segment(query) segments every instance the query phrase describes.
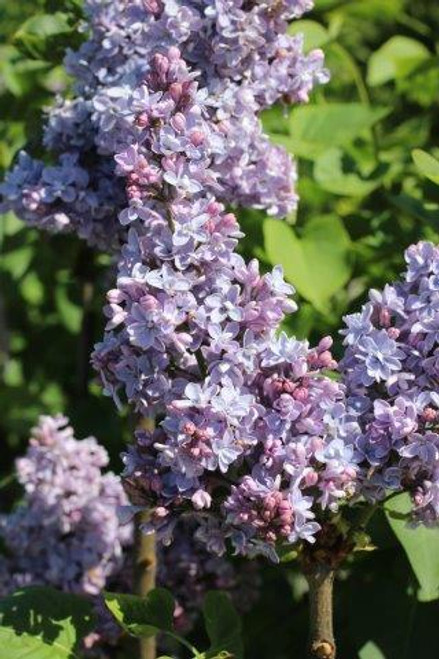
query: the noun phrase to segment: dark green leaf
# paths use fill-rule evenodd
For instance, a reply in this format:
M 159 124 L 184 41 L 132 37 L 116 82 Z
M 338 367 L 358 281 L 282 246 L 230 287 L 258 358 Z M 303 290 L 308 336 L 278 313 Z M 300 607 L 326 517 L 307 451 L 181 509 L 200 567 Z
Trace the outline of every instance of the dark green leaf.
M 243 647 L 241 635 L 241 622 L 239 617 L 231 602 L 229 597 L 226 593 L 215 591 L 211 591 L 206 595 L 203 606 L 203 613 L 206 629 L 211 645 L 207 656 L 212 658 L 222 652 L 227 652 L 235 659 L 239 659 L 243 657 Z
M 175 603 L 173 598 L 169 591 L 161 588 L 157 588 L 149 593 L 145 598 L 133 595 L 113 593 L 108 592 L 104 594 L 105 602 L 107 607 L 119 623 L 130 633 L 135 636 L 145 637 L 154 636 L 160 631 L 173 631 L 173 616 L 175 607 Z
M 66 14 L 59 11 L 53 14 L 44 14 L 36 15 L 28 19 L 20 28 L 16 33 L 14 37 L 14 43 L 20 51 L 30 58 L 52 61 L 58 61 L 63 55 L 68 46 L 76 47 L 81 42 L 82 37 L 77 30 L 72 28 L 70 17 Z

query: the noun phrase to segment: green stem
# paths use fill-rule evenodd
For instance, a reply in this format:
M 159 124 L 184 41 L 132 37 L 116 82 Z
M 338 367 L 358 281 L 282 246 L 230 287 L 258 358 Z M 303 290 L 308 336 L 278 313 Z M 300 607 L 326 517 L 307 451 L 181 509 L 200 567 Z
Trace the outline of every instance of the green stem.
M 177 634 L 172 632 L 167 631 L 163 633 L 172 638 L 184 646 L 192 652 L 194 656 L 194 659 L 198 659 L 204 656 L 202 654 L 184 638 Z
M 136 548 L 135 571 L 135 590 L 137 595 L 144 597 L 155 587 L 157 562 L 156 551 L 156 541 L 155 534 L 144 534 L 141 530 L 142 524 L 147 520 L 148 514 L 142 512 L 137 515 L 136 520 Z M 154 637 L 140 639 L 139 659 L 156 659 L 156 641 Z
M 345 48 L 340 44 L 336 42 L 331 43 L 331 47 L 344 59 L 351 71 L 358 94 L 361 102 L 369 106 L 371 105 L 371 101 L 368 89 L 363 77 L 361 70 L 355 60 Z M 378 164 L 379 162 L 379 154 L 380 150 L 377 129 L 376 131 L 376 126 L 372 126 L 371 130 L 375 159 Z

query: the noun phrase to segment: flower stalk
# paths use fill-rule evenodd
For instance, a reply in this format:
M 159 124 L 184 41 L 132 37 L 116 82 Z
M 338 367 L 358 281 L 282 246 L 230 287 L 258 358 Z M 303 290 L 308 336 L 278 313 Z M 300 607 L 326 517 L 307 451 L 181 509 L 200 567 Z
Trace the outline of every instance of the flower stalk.
M 142 512 L 137 515 L 136 522 L 136 546 L 135 569 L 135 591 L 137 595 L 144 597 L 155 588 L 156 582 L 157 563 L 156 548 L 156 538 L 154 533 L 146 534 L 142 532 L 142 525 L 147 521 L 148 517 L 147 513 Z M 156 644 L 155 637 L 140 639 L 139 659 L 156 659 Z
M 313 659 L 335 659 L 336 655 L 336 648 L 334 634 L 333 611 L 333 590 L 335 574 L 335 569 L 329 566 L 321 564 L 315 564 L 312 568 L 308 569 L 305 574 L 309 587 L 309 639 L 308 656 Z

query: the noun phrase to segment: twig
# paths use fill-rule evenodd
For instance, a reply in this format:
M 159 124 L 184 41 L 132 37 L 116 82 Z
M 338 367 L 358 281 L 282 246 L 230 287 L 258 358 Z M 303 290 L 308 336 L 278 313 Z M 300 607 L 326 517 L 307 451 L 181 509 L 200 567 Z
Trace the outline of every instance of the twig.
M 335 659 L 336 655 L 336 648 L 334 635 L 333 614 L 333 586 L 335 574 L 335 570 L 330 567 L 316 562 L 315 564 L 304 572 L 309 586 L 309 657 L 313 659 Z

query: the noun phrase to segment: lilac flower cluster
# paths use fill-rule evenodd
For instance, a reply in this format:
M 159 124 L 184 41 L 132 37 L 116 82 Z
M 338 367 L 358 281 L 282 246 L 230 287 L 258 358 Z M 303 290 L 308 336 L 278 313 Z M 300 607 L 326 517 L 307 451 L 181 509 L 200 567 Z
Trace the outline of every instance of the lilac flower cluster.
M 3 594 L 28 585 L 51 585 L 66 591 L 95 595 L 101 592 L 108 580 L 116 575 L 123 566 L 124 548 L 132 543 L 132 525 L 122 526 L 118 520 L 117 508 L 128 503 L 119 478 L 111 473 L 102 474 L 102 470 L 108 463 L 107 452 L 92 438 L 77 441 L 66 418 L 60 416 L 54 417 L 41 416 L 37 427 L 33 429 L 29 447 L 25 456 L 16 460 L 17 477 L 24 490 L 24 500 L 11 514 L 0 517 L 0 536 L 8 552 L 1 565 L 1 590 Z
M 386 492 L 409 491 L 412 495 L 414 520 L 430 524 L 438 521 L 439 515 L 439 399 L 438 386 L 439 352 L 439 248 L 428 242 L 422 242 L 408 248 L 405 254 L 407 268 L 401 281 L 388 285 L 381 291 L 371 290 L 369 299 L 360 312 L 346 317 L 345 341 L 346 353 L 341 365 L 341 370 L 348 389 L 348 405 L 362 430 L 355 439 L 356 448 L 361 455 L 362 491 L 368 499 L 377 500 L 384 498 Z
M 339 502 L 354 494 L 357 469 L 355 451 L 349 440 L 354 422 L 345 412 L 343 387 L 322 373 L 335 367 L 330 351 L 331 339 L 323 339 L 316 349 L 277 332 L 285 314 L 297 308 L 290 298 L 293 288 L 284 281 L 281 267 L 261 276 L 256 260 L 248 264 L 234 251 L 241 235 L 236 220 L 212 195 L 217 176 L 215 153 L 226 151 L 227 141 L 205 111 L 206 95 L 176 48 L 170 48 L 167 54 L 154 54 L 145 80 L 131 95 L 120 133 L 113 127 L 113 137 L 123 148 L 116 156 L 117 172 L 126 178 L 130 205 L 119 214 L 123 224 L 136 220 L 121 254 L 117 287 L 109 293 L 107 334 L 92 356 L 107 391 L 118 402 L 123 393 L 138 413 L 162 419 L 154 433 L 138 431 L 136 444 L 126 455 L 125 483 L 135 502 L 154 508 L 150 525 L 166 543 L 177 520 L 186 511 L 196 515 L 199 523 L 197 534 L 210 550 L 222 555 L 228 537 L 237 552 L 249 555 L 264 553 L 275 559 L 277 543 L 313 540 L 320 527 L 315 517 L 317 511 L 336 510 Z
M 122 524 L 118 516 L 118 509 L 127 505 L 128 501 L 119 479 L 111 473 L 101 474 L 108 461 L 108 455 L 93 437 L 77 441 L 66 419 L 60 415 L 56 417 L 40 417 L 38 426 L 33 429 L 28 450 L 16 463 L 18 480 L 24 489 L 24 500 L 12 514 L 0 516 L 0 538 L 5 546 L 6 554 L 0 557 L 0 596 L 4 596 L 19 588 L 32 585 L 49 585 L 63 590 L 92 596 L 98 623 L 96 630 L 84 639 L 88 656 L 101 656 L 103 644 L 116 645 L 120 636 L 120 630 L 106 609 L 100 594 L 104 588 L 130 592 L 133 579 L 133 529 L 131 524 Z M 175 623 L 185 632 L 191 627 L 200 611 L 205 592 L 214 588 L 228 591 L 239 610 L 246 611 L 257 598 L 259 582 L 257 564 L 250 564 L 238 570 L 226 558 L 212 557 L 193 536 L 193 526 L 182 522 L 176 531 L 174 545 L 160 548 L 158 585 L 171 589 L 178 602 L 175 612 Z
M 22 153 L 0 190 L 4 198 L 3 209 L 12 209 L 29 224 L 55 231 L 74 231 L 93 245 L 109 249 L 117 248 L 124 235 L 116 216 L 127 204 L 122 182 L 115 177 L 113 155 L 121 150 L 120 135 L 124 144 L 130 138 L 123 132 L 133 113 L 132 92 L 146 75 L 148 62 L 154 54 L 167 52 L 170 47 L 178 47 L 192 69 L 200 73 L 205 115 L 221 137 L 222 148 L 211 152 L 211 184 L 222 201 L 265 209 L 272 215 L 283 216 L 296 207 L 297 197 L 294 188 L 296 177 L 295 167 L 286 151 L 268 141 L 258 116 L 261 110 L 279 101 L 290 103 L 306 102 L 313 84 L 325 82 L 329 76 L 323 67 L 323 53 L 319 50 L 303 55 L 301 37 L 287 35 L 288 22 L 312 8 L 310 0 L 278 0 L 274 2 L 249 2 L 242 0 L 121 0 L 87 0 L 85 6 L 90 36 L 77 52 L 68 52 L 64 63 L 76 82 L 74 99 L 60 100 L 50 112 L 45 130 L 44 145 L 53 154 L 54 164 L 49 166 Z M 169 155 L 181 152 L 182 144 L 169 126 L 170 134 L 164 137 Z M 197 141 L 204 138 L 193 135 L 195 150 L 201 146 Z

